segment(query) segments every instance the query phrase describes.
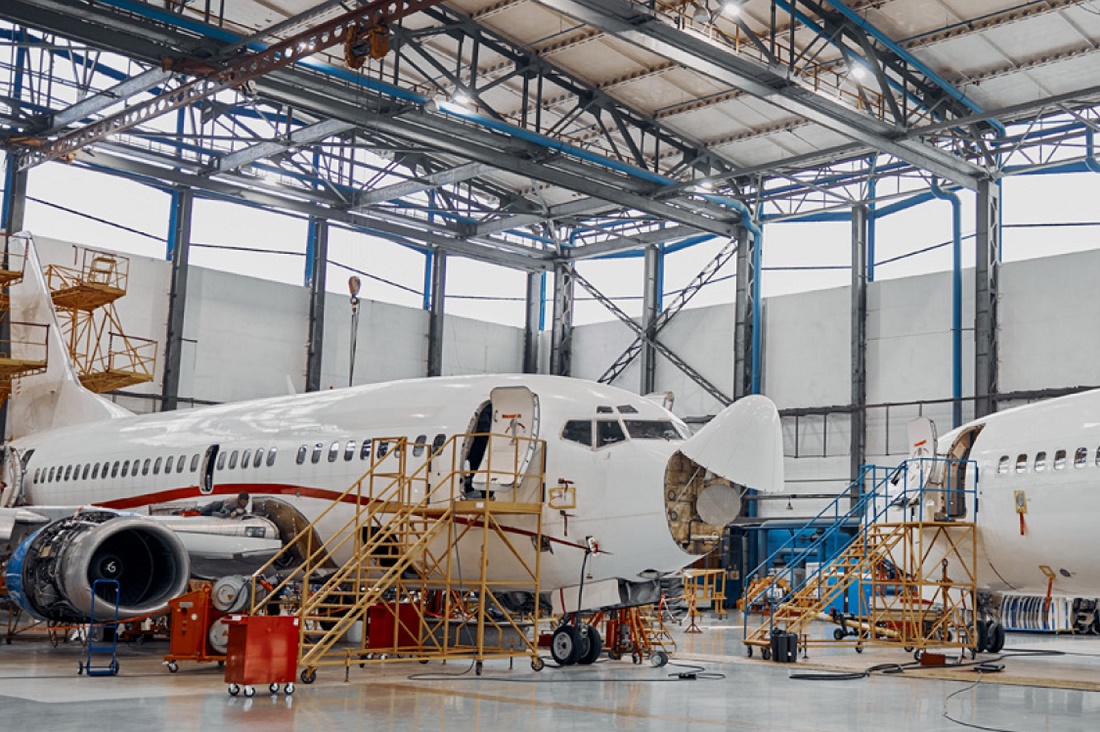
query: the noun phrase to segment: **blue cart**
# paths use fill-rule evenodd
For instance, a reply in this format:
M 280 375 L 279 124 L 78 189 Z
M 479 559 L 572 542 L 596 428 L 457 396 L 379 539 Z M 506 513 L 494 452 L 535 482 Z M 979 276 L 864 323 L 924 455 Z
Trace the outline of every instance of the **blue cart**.
M 117 675 L 119 668 L 117 657 L 118 629 L 118 615 L 120 592 L 119 581 L 111 579 L 96 579 L 92 586 L 90 615 L 87 630 L 87 654 L 86 661 L 80 662 L 78 674 L 86 674 L 90 676 L 112 676 Z M 97 625 L 95 621 L 95 606 L 100 587 L 104 589 L 109 597 L 113 594 L 114 615 L 112 621 Z M 102 641 L 95 641 L 95 631 L 97 627 L 102 630 Z

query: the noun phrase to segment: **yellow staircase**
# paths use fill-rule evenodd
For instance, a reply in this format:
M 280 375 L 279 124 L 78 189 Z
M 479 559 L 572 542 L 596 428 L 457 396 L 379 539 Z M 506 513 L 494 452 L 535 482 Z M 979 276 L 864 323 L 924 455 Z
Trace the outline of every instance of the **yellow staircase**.
M 793 568 L 817 553 L 817 543 L 793 556 L 789 566 L 764 577 L 771 559 L 787 549 L 783 547 L 751 574 L 761 575 L 754 584 L 757 598 L 777 598 L 776 588 L 784 584 L 794 589 L 787 596 L 766 602 L 765 621 L 751 629 L 747 621 L 744 641 L 750 656 L 756 647 L 768 658 L 772 636 L 783 632 L 797 635 L 802 646 L 839 641 L 854 643 L 858 650 L 866 643 L 892 643 L 911 649 L 977 647 L 976 578 L 976 525 L 973 521 L 941 520 L 942 514 L 930 510 L 936 520 L 923 521 L 923 512 L 955 490 L 938 487 L 926 497 L 922 487 L 911 496 L 888 487 L 897 484 L 898 470 L 867 466 L 856 486 L 862 499 L 846 511 L 830 507 L 837 521 L 820 535 L 818 544 L 854 520 L 861 527 L 845 549 L 799 585 L 795 584 Z M 839 624 L 831 639 L 816 637 L 807 628 L 816 619 L 828 619 Z M 843 598 L 843 612 L 834 610 Z M 900 515 L 909 520 L 886 520 Z M 928 470 L 928 465 L 913 469 Z
M 299 665 L 304 683 L 312 682 L 318 667 L 404 658 L 431 659 L 465 658 L 475 661 L 478 674 L 485 658 L 528 655 L 534 668 L 542 668 L 532 627 L 500 598 L 500 589 L 531 593 L 537 618 L 542 530 L 543 441 L 508 435 L 455 435 L 425 459 L 412 458 L 425 452 L 401 437 L 374 442 L 391 446 L 376 458 L 365 474 L 288 543 L 283 554 L 305 554 L 303 561 L 265 592 L 262 588 L 264 574 L 286 563 L 280 554 L 254 575 L 252 613 L 259 613 L 267 602 L 277 597 L 285 612 L 288 599 L 300 621 Z M 509 465 L 492 466 L 493 451 L 486 451 L 487 463 L 476 471 L 460 470 L 467 441 L 478 437 L 508 442 L 515 450 Z M 515 488 L 489 496 L 469 491 L 471 485 L 490 485 L 490 475 Z M 331 526 L 341 514 L 341 506 L 349 515 L 339 528 L 316 532 L 317 525 Z M 465 599 L 476 596 L 476 609 L 467 623 Z M 321 534 L 329 537 L 317 547 L 310 538 Z M 493 557 L 494 573 L 489 573 L 489 556 Z
M 12 237 L 0 231 L 0 320 L 8 321 L 10 336 L 0 342 L 0 406 L 11 394 L 13 379 L 46 371 L 48 357 L 47 339 L 48 327 L 43 325 L 10 321 L 10 301 L 7 288 L 23 280 L 25 259 L 20 246 L 11 247 Z

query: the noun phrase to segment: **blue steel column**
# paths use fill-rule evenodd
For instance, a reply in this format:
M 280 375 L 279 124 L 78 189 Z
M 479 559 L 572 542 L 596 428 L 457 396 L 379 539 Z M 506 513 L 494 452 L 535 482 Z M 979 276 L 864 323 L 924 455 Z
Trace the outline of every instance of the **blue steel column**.
M 752 327 L 755 304 L 753 299 L 755 275 L 753 251 L 755 247 L 747 229 L 743 227 L 738 230 L 738 246 L 736 256 L 735 329 L 734 340 L 734 374 L 733 395 L 735 401 L 752 392 Z
M 320 391 L 323 344 L 328 240 L 328 223 L 325 219 L 312 218 L 309 225 L 307 245 L 307 284 L 310 288 L 310 302 L 306 384 L 306 391 Z
M 663 253 L 656 245 L 648 245 L 644 252 L 644 271 L 642 327 L 646 330 L 648 340 L 643 343 L 641 353 L 641 370 L 640 393 L 644 395 L 655 391 L 656 351 L 650 341 L 654 336 L 653 324 L 661 309 Z
M 1001 218 L 999 181 L 984 180 L 979 183 L 977 194 L 975 292 L 975 418 L 987 415 L 994 411 L 994 400 L 997 390 L 998 350 L 997 345 L 997 321 L 998 275 L 1001 246 Z
M 931 191 L 936 198 L 949 201 L 952 207 L 953 266 L 952 273 L 952 396 L 953 402 L 952 411 L 953 427 L 961 426 L 962 420 L 962 286 L 961 241 L 962 236 L 961 211 L 961 202 L 957 195 L 943 190 L 936 181 L 932 183 Z
M 170 223 L 167 246 L 167 253 L 172 265 L 165 346 L 164 371 L 162 387 L 161 411 L 177 410 L 179 393 L 184 323 L 185 316 L 193 203 L 193 189 L 180 187 L 171 193 Z
M 542 295 L 544 284 L 544 273 L 540 271 L 527 273 L 525 309 L 525 326 L 523 347 L 522 364 L 523 373 L 538 374 L 539 338 L 543 308 Z
M 447 254 L 441 250 L 436 250 L 433 255 L 431 272 L 432 276 L 429 321 L 427 366 L 427 376 L 441 376 L 443 368 L 444 317 L 446 290 L 446 266 Z
M 868 245 L 869 213 L 867 205 L 857 205 L 852 208 L 851 317 L 851 416 L 850 475 L 853 482 L 857 480 L 862 466 L 866 461 L 866 419 L 867 387 L 867 325 Z M 854 492 L 849 496 L 854 506 L 860 496 Z

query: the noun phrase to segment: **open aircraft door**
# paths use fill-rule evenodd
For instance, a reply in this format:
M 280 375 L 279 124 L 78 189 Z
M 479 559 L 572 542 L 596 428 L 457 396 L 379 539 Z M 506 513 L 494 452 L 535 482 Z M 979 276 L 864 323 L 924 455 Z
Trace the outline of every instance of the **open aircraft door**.
M 483 466 L 488 471 L 475 476 L 474 488 L 491 492 L 506 491 L 523 486 L 525 474 L 541 474 L 541 466 L 534 461 L 543 459 L 536 439 L 539 434 L 540 410 L 538 396 L 524 386 L 497 387 L 491 391 L 492 418 L 489 431 L 491 435 L 487 458 Z M 487 478 L 489 485 L 484 486 Z M 520 486 L 515 485 L 518 479 Z
M 17 451 L 12 446 L 6 446 L 4 451 L 2 481 L 0 485 L 0 508 L 6 508 L 14 506 L 23 493 L 23 483 L 24 473 L 22 461 Z

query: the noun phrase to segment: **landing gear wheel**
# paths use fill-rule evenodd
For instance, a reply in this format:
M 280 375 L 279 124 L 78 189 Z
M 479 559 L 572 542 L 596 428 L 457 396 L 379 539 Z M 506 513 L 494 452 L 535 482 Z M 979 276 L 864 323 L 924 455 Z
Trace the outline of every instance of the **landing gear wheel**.
M 761 649 L 761 658 L 764 660 L 771 660 L 771 649 L 766 647 Z
M 991 653 L 998 653 L 1003 650 L 1006 638 L 1004 626 L 999 622 L 995 621 L 991 621 L 987 629 L 987 646 L 986 650 Z
M 588 625 L 583 630 L 587 638 L 587 646 L 586 651 L 582 656 L 578 658 L 577 663 L 583 665 L 589 665 L 595 662 L 599 657 L 603 647 L 601 638 L 599 632 L 594 626 Z
M 302 670 L 299 676 L 301 683 L 308 685 L 313 683 L 316 679 L 316 669 L 312 668 L 307 668 Z
M 574 625 L 566 623 L 558 627 L 552 635 L 550 647 L 551 655 L 555 662 L 561 666 L 566 666 L 575 664 L 581 652 L 581 641 L 579 631 Z
M 240 693 L 240 687 L 235 683 L 229 685 L 227 690 L 229 695 L 235 697 Z
M 178 665 L 175 661 L 169 661 L 166 665 L 167 670 L 171 673 L 177 673 L 179 668 Z
M 991 621 L 984 619 L 979 619 L 976 623 L 975 653 L 985 652 L 989 644 L 989 628 Z
M 833 632 L 833 637 L 835 641 L 840 641 L 847 637 L 846 631 L 842 628 L 836 628 Z
M 274 695 L 278 693 L 279 689 L 279 685 L 276 683 L 271 683 L 269 686 L 269 692 Z
M 254 697 L 256 692 L 254 687 L 248 685 L 244 686 L 244 695 L 246 698 L 250 698 Z
M 287 683 L 284 687 L 284 691 L 285 695 L 289 696 L 293 694 L 295 690 L 295 685 L 291 682 L 292 683 Z
M 660 668 L 668 664 L 669 658 L 666 652 L 662 650 L 656 650 L 650 657 L 650 664 L 655 668 Z
M 531 660 L 531 667 L 533 671 L 538 672 L 542 671 L 545 666 L 543 659 L 539 657 L 537 657 Z
M 483 661 L 476 661 L 475 666 L 475 676 L 481 676 L 483 671 Z

